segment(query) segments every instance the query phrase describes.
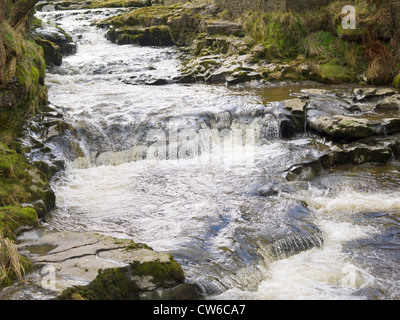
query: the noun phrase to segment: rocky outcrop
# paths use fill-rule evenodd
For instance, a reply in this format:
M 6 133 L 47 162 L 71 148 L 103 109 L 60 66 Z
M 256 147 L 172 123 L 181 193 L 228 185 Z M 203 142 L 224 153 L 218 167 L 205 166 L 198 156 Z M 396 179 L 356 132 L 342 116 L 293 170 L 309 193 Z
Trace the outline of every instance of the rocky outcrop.
M 35 23 L 31 27 L 31 32 L 34 39 L 36 43 L 42 47 L 44 51 L 44 56 L 47 66 L 59 66 L 62 64 L 62 60 L 63 56 L 70 55 L 76 53 L 77 47 L 76 43 L 74 43 L 72 37 L 68 34 L 61 28 L 57 26 L 53 26 L 42 21 L 38 19 L 35 19 Z
M 308 102 L 304 99 L 292 99 L 281 102 L 281 108 L 283 108 L 283 112 L 280 113 L 279 119 L 281 134 L 282 138 L 289 138 L 294 136 L 300 133 L 304 134 L 307 129 L 306 117 L 307 105 Z
M 399 159 L 400 153 L 399 145 L 400 119 L 398 93 L 392 88 L 363 87 L 354 89 L 353 93 L 347 96 L 343 95 L 341 104 L 332 102 L 337 100 L 336 94 L 330 99 L 326 99 L 333 93 L 322 89 L 315 89 L 303 90 L 303 94 L 297 99 L 287 100 L 281 104 L 290 106 L 285 108 L 290 114 L 283 114 L 289 126 L 295 126 L 294 110 L 297 109 L 299 121 L 306 120 L 307 130 L 312 133 L 318 134 L 330 143 L 324 143 L 318 147 L 319 155 L 303 162 L 294 164 L 286 170 L 285 176 L 287 181 L 310 181 L 324 170 L 343 165 L 361 165 L 367 163 L 383 165 L 388 163 L 394 159 Z M 331 105 L 325 104 L 329 100 Z M 357 103 L 357 109 L 353 103 Z
M 202 23 L 200 31 L 204 32 L 210 35 L 216 34 L 229 36 L 244 37 L 245 33 L 242 25 L 241 24 L 229 21 L 210 19 L 205 19 Z
M 213 9 L 205 5 L 195 5 L 187 4 L 187 5 L 167 7 L 165 6 L 153 6 L 134 10 L 116 17 L 112 17 L 98 23 L 100 27 L 111 27 L 107 34 L 107 38 L 113 42 L 120 44 L 135 43 L 142 45 L 173 45 L 186 46 L 191 44 L 200 32 L 201 24 L 204 18 L 213 17 Z
M 310 109 L 307 114 L 307 123 L 310 129 L 334 141 L 341 142 L 350 142 L 371 137 L 375 137 L 384 136 L 388 134 L 395 134 L 399 132 L 399 128 L 400 114 L 398 114 L 400 100 L 396 91 L 392 88 L 359 88 L 354 90 L 354 96 L 349 98 L 347 104 L 342 107 L 330 108 L 329 107 L 321 108 L 320 102 L 316 105 L 311 104 Z
M 150 0 L 97 0 L 93 1 L 71 0 L 67 1 L 59 0 L 49 0 L 47 1 L 42 1 L 37 5 L 37 9 L 41 11 L 44 7 L 48 6 L 52 6 L 56 11 L 69 10 L 96 9 L 97 8 L 136 8 L 143 7 L 152 5 Z
M 336 115 L 332 116 L 326 116 L 308 119 L 308 124 L 311 129 L 333 140 L 342 141 L 354 141 L 360 139 L 366 138 L 372 136 L 377 135 L 379 132 L 373 122 L 367 119 L 360 117 L 356 117 L 341 115 Z
M 62 63 L 63 56 L 61 52 L 61 48 L 53 42 L 48 40 L 43 39 L 39 37 L 35 37 L 35 42 L 43 48 L 44 53 L 44 57 L 47 66 L 55 65 L 56 66 L 60 66 Z
M 183 270 L 171 255 L 154 251 L 146 245 L 136 243 L 130 240 L 123 240 L 92 233 L 66 232 L 59 232 L 42 235 L 39 230 L 31 230 L 20 237 L 19 250 L 25 254 L 34 262 L 37 267 L 55 271 L 51 283 L 47 283 L 45 277 L 36 280 L 41 285 L 48 284 L 48 289 L 53 291 L 58 299 L 112 300 L 143 299 L 188 299 L 196 297 L 196 288 L 186 283 Z

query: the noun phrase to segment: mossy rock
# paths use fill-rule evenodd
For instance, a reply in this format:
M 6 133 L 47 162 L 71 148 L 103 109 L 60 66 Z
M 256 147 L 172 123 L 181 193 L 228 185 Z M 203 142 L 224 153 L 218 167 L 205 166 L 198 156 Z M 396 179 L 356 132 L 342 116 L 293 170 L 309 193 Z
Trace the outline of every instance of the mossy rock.
M 152 1 L 148 0 L 96 0 L 91 2 L 91 3 L 88 7 L 93 9 L 100 8 L 122 8 L 141 7 L 150 6 Z
M 5 206 L 14 206 L 22 204 L 30 204 L 34 207 L 33 203 L 37 201 L 42 201 L 42 207 L 39 213 L 42 216 L 55 205 L 55 196 L 45 175 L 40 171 L 27 163 L 25 157 L 14 150 L 9 149 L 6 145 L 0 143 L 0 205 Z
M 343 40 L 350 41 L 354 41 L 361 42 L 368 32 L 366 29 L 362 28 L 349 29 L 345 29 L 340 25 L 339 25 L 336 31 L 339 38 Z
M 62 63 L 63 56 L 61 52 L 61 48 L 56 44 L 48 40 L 43 39 L 38 37 L 35 38 L 36 43 L 42 47 L 44 51 L 44 58 L 48 66 L 51 65 L 60 66 Z
M 175 44 L 181 46 L 186 46 L 191 44 L 200 32 L 200 25 L 204 15 L 199 13 L 202 9 L 197 7 L 183 6 L 181 4 L 172 6 L 151 6 L 137 9 L 116 17 L 112 17 L 99 22 L 99 27 L 111 27 L 115 29 L 116 35 L 113 35 L 113 31 L 110 31 L 108 36 L 110 40 L 120 44 L 133 43 L 137 43 L 143 45 L 168 45 Z M 144 35 L 133 35 L 128 31 L 136 28 L 145 30 Z
M 316 69 L 317 79 L 322 82 L 332 84 L 346 83 L 354 81 L 354 77 L 350 70 L 347 66 L 340 65 L 333 63 L 325 63 L 327 64 L 318 65 Z
M 174 41 L 172 39 L 169 26 L 164 25 L 159 26 L 148 27 L 125 27 L 116 29 L 110 29 L 107 33 L 107 37 L 109 40 L 118 44 L 138 44 L 144 46 L 169 46 L 174 44 Z
M 399 88 L 400 90 L 400 73 L 394 78 L 393 82 L 393 86 L 396 88 Z
M 3 236 L 10 239 L 15 239 L 17 229 L 23 226 L 38 227 L 38 218 L 37 214 L 35 210 L 31 208 L 25 208 L 19 207 L 9 206 L 7 207 L 0 207 L 0 231 Z
M 97 277 L 87 286 L 82 286 L 70 288 L 64 291 L 57 299 L 62 300 L 134 300 L 139 299 L 143 290 L 138 282 L 142 281 L 147 277 L 158 288 L 171 288 L 183 283 L 185 278 L 182 268 L 171 255 L 169 262 L 162 262 L 158 260 L 141 263 L 139 261 L 135 261 L 127 267 L 119 268 L 112 268 L 103 270 L 99 270 Z
M 345 141 L 349 142 L 367 138 L 378 135 L 379 131 L 376 131 L 374 124 L 369 120 L 364 118 L 352 117 L 341 115 L 335 116 L 326 116 L 310 119 L 308 119 L 308 124 L 311 129 L 321 134 L 330 138 L 335 141 Z

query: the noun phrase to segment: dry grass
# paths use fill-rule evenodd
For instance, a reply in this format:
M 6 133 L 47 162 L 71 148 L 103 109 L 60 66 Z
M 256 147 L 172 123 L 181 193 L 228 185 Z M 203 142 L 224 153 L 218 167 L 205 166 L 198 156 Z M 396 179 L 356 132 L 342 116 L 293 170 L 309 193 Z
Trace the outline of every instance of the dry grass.
M 6 280 L 9 276 L 11 274 L 15 275 L 19 281 L 23 281 L 23 275 L 25 272 L 22 261 L 17 249 L 12 241 L 7 238 L 3 237 L 2 233 L 0 231 L 0 283 Z
M 366 75 L 370 82 L 375 85 L 379 85 L 390 84 L 393 80 L 396 75 L 396 59 L 388 49 L 387 46 L 374 36 L 370 31 L 367 36 L 365 36 L 363 40 L 364 44 L 364 53 L 366 58 L 369 62 L 367 72 L 366 70 Z

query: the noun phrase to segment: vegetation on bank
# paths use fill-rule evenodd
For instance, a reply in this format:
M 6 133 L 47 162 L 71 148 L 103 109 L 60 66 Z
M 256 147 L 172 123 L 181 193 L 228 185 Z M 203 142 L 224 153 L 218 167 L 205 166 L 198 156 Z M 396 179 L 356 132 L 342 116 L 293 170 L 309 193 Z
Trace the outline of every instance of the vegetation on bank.
M 378 85 L 393 85 L 398 87 L 400 83 L 400 28 L 396 23 L 400 15 L 400 6 L 395 3 L 387 2 L 356 0 L 350 1 L 337 0 L 325 7 L 303 12 L 280 12 L 248 11 L 233 19 L 228 11 L 221 12 L 205 5 L 181 4 L 170 6 L 154 6 L 135 9 L 99 23 L 112 27 L 109 33 L 109 39 L 119 44 L 136 43 L 143 45 L 195 45 L 192 54 L 196 57 L 216 53 L 229 55 L 236 52 L 241 55 L 253 53 L 256 62 L 289 64 L 291 72 L 271 75 L 267 70 L 260 70 L 261 79 L 270 80 L 313 80 L 329 83 L 338 83 L 357 82 Z M 341 20 L 346 16 L 342 12 L 342 8 L 350 3 L 355 7 L 357 16 L 356 29 L 343 29 Z M 219 20 L 229 20 L 242 26 L 244 34 L 225 33 L 227 29 L 206 28 L 208 24 Z M 195 35 L 183 40 L 176 32 L 181 29 L 190 30 Z M 157 37 L 150 34 L 150 28 L 157 28 Z
M 43 50 L 27 33 L 30 19 L 29 15 L 37 1 L 33 0 L 22 0 L 18 1 L 0 0 L 0 7 L 0 288 L 10 284 L 17 279 L 22 280 L 22 275 L 28 268 L 30 264 L 25 258 L 19 255 L 14 243 L 19 228 L 23 226 L 37 226 L 38 220 L 38 212 L 42 213 L 52 207 L 55 201 L 54 195 L 45 176 L 37 169 L 29 164 L 23 155 L 24 151 L 18 140 L 22 133 L 27 119 L 32 116 L 39 107 L 47 103 L 47 89 L 44 83 L 46 64 L 44 59 Z
M 328 82 L 365 82 L 375 85 L 384 85 L 393 84 L 398 85 L 398 81 L 394 82 L 395 77 L 400 71 L 400 61 L 399 46 L 400 28 L 396 25 L 395 14 L 400 15 L 400 7 L 392 8 L 393 4 L 385 3 L 378 6 L 360 0 L 356 0 L 351 3 L 355 6 L 357 16 L 356 29 L 343 29 L 341 22 L 345 15 L 341 11 L 344 6 L 349 4 L 348 1 L 336 1 L 327 6 L 316 10 L 299 13 L 293 12 L 248 12 L 239 18 L 247 33 L 259 44 L 265 49 L 260 54 L 260 59 L 291 61 L 300 60 L 309 64 L 315 75 L 315 80 L 320 80 Z

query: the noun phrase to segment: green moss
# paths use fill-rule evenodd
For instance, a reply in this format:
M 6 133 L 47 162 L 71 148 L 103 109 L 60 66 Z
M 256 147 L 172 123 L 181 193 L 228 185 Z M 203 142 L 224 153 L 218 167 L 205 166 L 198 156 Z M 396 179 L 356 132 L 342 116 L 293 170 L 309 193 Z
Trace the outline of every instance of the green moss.
M 11 239 L 15 239 L 16 234 L 15 233 L 18 228 L 22 226 L 27 226 L 38 227 L 38 219 L 37 214 L 35 210 L 31 208 L 26 208 L 7 206 L 9 207 L 0 207 L 0 232 L 6 237 Z
M 15 34 L 14 37 L 15 42 L 7 44 L 12 47 L 6 49 L 14 60 L 14 69 L 9 71 L 16 77 L 19 84 L 18 88 L 10 90 L 6 90 L 0 91 L 0 99 L 5 102 L 6 108 L 0 112 L 0 142 L 4 142 L 10 144 L 21 134 L 23 126 L 27 117 L 38 107 L 47 103 L 47 89 L 44 85 L 46 66 L 43 56 L 43 49 L 33 41 L 21 39 L 21 35 Z
M 45 210 L 53 207 L 55 203 L 55 196 L 45 176 L 41 171 L 26 163 L 25 157 L 15 151 L 10 149 L 5 145 L 0 143 L 0 206 L 19 206 L 20 203 L 31 203 L 42 199 Z
M 160 262 L 159 260 L 142 263 L 135 261 L 130 266 L 122 268 L 112 268 L 104 270 L 100 270 L 96 278 L 87 286 L 77 286 L 66 290 L 56 299 L 63 300 L 69 300 L 73 299 L 84 300 L 115 300 L 138 299 L 141 290 L 133 279 L 137 276 L 141 277 L 146 276 L 150 276 L 155 284 L 159 287 L 167 288 L 178 284 L 184 282 L 184 274 L 182 269 L 172 256 L 171 256 L 168 262 Z
M 54 65 L 59 66 L 62 64 L 62 60 L 63 56 L 61 52 L 61 48 L 59 46 L 52 42 L 48 40 L 42 39 L 38 37 L 36 38 L 35 39 L 36 43 L 42 47 L 44 52 L 44 58 L 47 65 Z
M 1 77 L 3 85 L 0 89 L 0 240 L 8 241 L 15 239 L 18 228 L 26 225 L 34 227 L 38 227 L 38 211 L 23 204 L 41 200 L 47 209 L 54 205 L 55 198 L 48 182 L 42 173 L 30 165 L 21 153 L 21 145 L 16 139 L 22 135 L 27 118 L 32 115 L 36 108 L 47 103 L 47 89 L 44 85 L 44 80 L 46 69 L 42 48 L 30 39 L 22 26 L 15 30 L 6 22 L 1 22 L 0 29 L 6 54 Z M 14 265 L 18 262 L 21 268 L 26 271 L 30 263 L 27 259 L 20 257 L 14 252 L 6 253 L 0 250 L 1 254 L 0 269 L 6 270 L 5 278 L 1 277 L 0 286 L 9 285 L 20 276 L 19 267 Z M 7 1 L 6 17 L 12 5 L 12 1 Z M 7 261 L 11 261 L 13 268 L 7 268 Z M 13 78 L 17 80 L 10 83 Z M 37 25 L 40 21 L 34 21 Z
M 88 8 L 118 8 L 137 7 L 143 7 L 151 5 L 151 1 L 149 0 L 145 1 L 139 0 L 94 0 L 96 1 L 92 1 Z
M 171 45 L 174 43 L 171 37 L 170 29 L 169 27 L 165 25 L 160 25 L 162 26 L 153 26 L 148 29 L 149 35 L 149 39 L 151 44 L 160 46 Z
M 135 243 L 133 242 L 127 246 L 126 249 L 127 250 L 145 249 L 149 250 L 153 250 L 152 248 L 145 244 L 139 243 Z
M 354 79 L 348 67 L 341 65 L 337 64 L 334 60 L 325 64 L 319 65 L 317 69 L 318 76 L 320 81 L 327 83 L 335 84 L 336 83 L 343 83 L 350 82 Z
M 312 19 L 312 13 L 305 14 L 290 12 L 264 12 L 257 11 L 246 13 L 241 19 L 246 33 L 253 38 L 256 42 L 265 46 L 264 59 L 276 59 L 295 58 L 300 52 L 300 44 L 301 40 L 307 37 L 321 22 L 315 17 Z
M 343 120 L 339 122 L 339 125 L 344 126 L 352 126 L 356 125 L 356 122 L 355 121 L 347 120 Z
M 127 299 L 138 292 L 138 287 L 132 282 L 128 280 L 126 270 L 123 268 L 110 268 L 112 269 L 100 270 L 96 278 L 87 286 L 80 286 L 67 289 L 58 297 L 58 300 L 123 300 Z
M 24 87 L 27 93 L 28 99 L 33 99 L 42 89 L 44 82 L 45 73 L 46 69 L 46 65 L 43 57 L 44 53 L 42 48 L 32 41 L 24 41 L 23 46 L 23 54 L 17 64 L 16 72 L 16 76 L 20 85 Z
M 122 27 L 134 26 L 151 27 L 152 25 L 152 21 L 156 20 L 159 25 L 165 25 L 169 17 L 176 13 L 174 8 L 169 7 L 165 6 L 152 6 L 150 7 L 145 7 L 134 10 L 116 17 L 112 17 L 108 19 L 101 21 L 99 25 L 111 25 L 117 28 Z
M 180 283 L 184 281 L 184 274 L 182 269 L 180 265 L 176 262 L 171 255 L 169 262 L 160 262 L 159 260 L 146 262 L 144 263 L 134 262 L 131 266 L 132 271 L 132 275 L 145 276 L 152 276 L 153 279 L 152 282 L 166 288 L 172 281 L 172 283 L 176 282 Z
M 400 73 L 394 78 L 393 85 L 395 88 L 400 88 Z

